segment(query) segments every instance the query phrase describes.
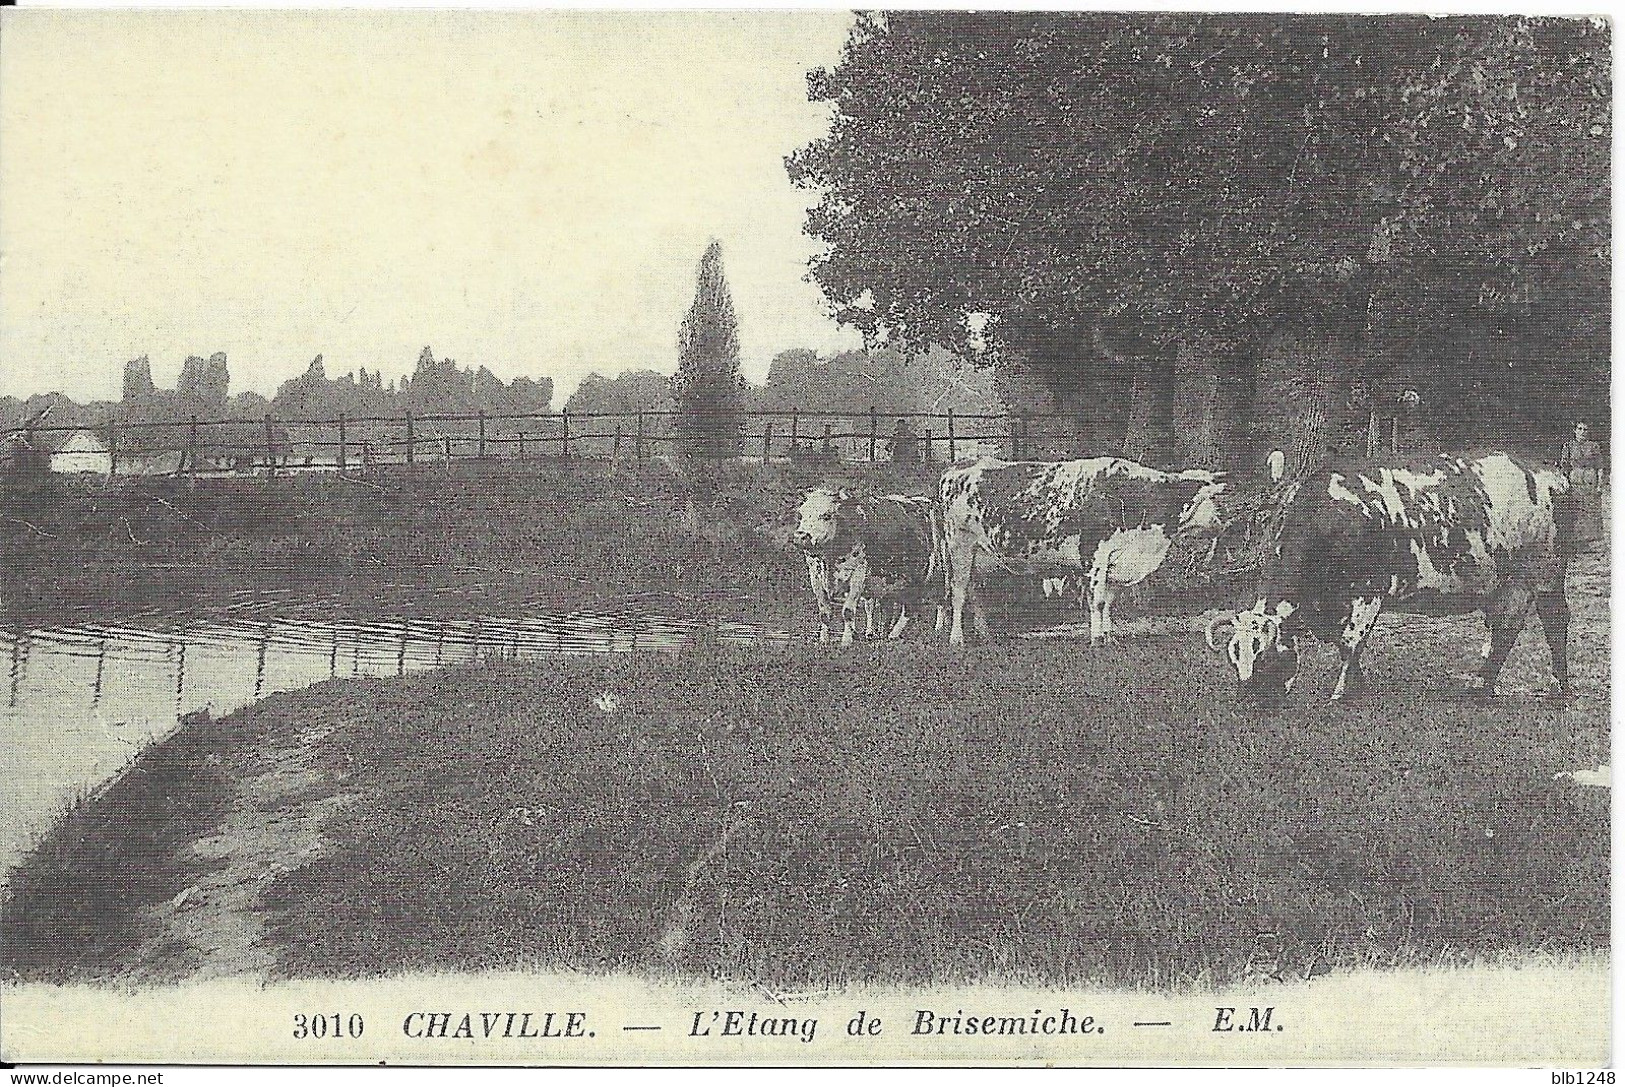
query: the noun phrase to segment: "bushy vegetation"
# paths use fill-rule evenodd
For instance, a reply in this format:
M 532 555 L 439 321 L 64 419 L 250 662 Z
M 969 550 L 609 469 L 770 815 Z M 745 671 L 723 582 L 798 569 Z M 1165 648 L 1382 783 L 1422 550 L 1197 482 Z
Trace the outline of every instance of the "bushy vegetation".
M 728 602 L 735 618 L 802 606 L 806 574 L 779 532 L 807 489 L 835 474 L 878 489 L 930 493 L 936 478 L 927 466 L 864 465 L 854 474 L 820 464 L 699 463 L 682 472 L 664 465 L 490 461 L 376 470 L 359 479 L 327 474 L 219 479 L 156 479 L 114 483 L 49 475 L 15 479 L 0 498 L 0 593 L 15 613 L 45 613 L 87 604 L 112 613 L 158 605 L 207 607 L 234 593 L 266 588 L 297 596 L 319 590 L 358 610 L 373 605 L 379 582 L 493 582 L 498 606 L 542 599 L 567 607 L 650 594 L 694 601 Z

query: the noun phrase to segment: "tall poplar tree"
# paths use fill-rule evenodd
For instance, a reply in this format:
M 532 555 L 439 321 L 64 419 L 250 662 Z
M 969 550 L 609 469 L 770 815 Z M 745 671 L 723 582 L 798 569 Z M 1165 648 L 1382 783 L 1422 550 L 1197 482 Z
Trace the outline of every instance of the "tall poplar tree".
M 739 451 L 743 421 L 742 406 L 744 383 L 740 370 L 736 315 L 724 274 L 720 244 L 714 240 L 708 246 L 698 268 L 695 298 L 679 330 L 679 364 L 671 386 L 678 413 L 678 433 L 684 452 L 692 456 L 727 456 Z

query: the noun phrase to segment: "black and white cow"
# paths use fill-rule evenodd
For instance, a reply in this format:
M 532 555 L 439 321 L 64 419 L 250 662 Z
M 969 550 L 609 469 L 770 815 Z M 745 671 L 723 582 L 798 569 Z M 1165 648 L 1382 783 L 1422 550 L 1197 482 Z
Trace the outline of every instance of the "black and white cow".
M 1161 565 L 1175 537 L 1217 528 L 1221 519 L 1216 501 L 1228 488 L 1221 475 L 1204 471 L 1164 472 L 1118 457 L 1100 457 L 1058 462 L 1007 462 L 989 458 L 947 470 L 941 480 L 946 554 L 953 612 L 950 644 L 963 644 L 963 609 L 969 603 L 978 634 L 987 637 L 987 625 L 975 588 L 976 572 L 994 569 L 1051 579 L 1080 571 L 1087 575 L 1092 645 L 1114 640 L 1111 606 L 1120 588 L 1141 582 Z
M 1569 611 L 1564 594 L 1570 516 L 1566 480 L 1557 472 L 1499 451 L 1470 455 L 1441 455 L 1394 463 L 1336 459 L 1287 488 L 1276 542 L 1266 563 L 1256 604 L 1236 615 L 1216 617 L 1206 631 L 1210 648 L 1221 649 L 1215 632 L 1227 622 L 1235 628 L 1223 648 L 1244 687 L 1257 693 L 1289 692 L 1299 672 L 1299 639 L 1305 634 L 1338 647 L 1343 664 L 1331 697 L 1335 702 L 1362 685 L 1359 657 L 1383 608 L 1431 614 L 1485 613 L 1489 629 L 1479 687 L 1487 697 L 1532 610 L 1538 614 L 1551 653 L 1553 673 L 1559 692 L 1568 689 L 1566 646 Z
M 821 640 L 828 641 L 834 611 L 838 605 L 843 617 L 843 645 L 854 641 L 857 609 L 862 606 L 866 612 L 868 633 L 873 636 L 876 611 L 895 601 L 899 613 L 887 636 L 899 639 L 918 608 L 928 599 L 940 604 L 943 588 L 941 565 L 941 517 L 932 498 L 921 496 L 859 496 L 844 488 L 826 485 L 809 492 L 802 501 L 791 542 L 805 554 L 810 582 L 822 623 Z

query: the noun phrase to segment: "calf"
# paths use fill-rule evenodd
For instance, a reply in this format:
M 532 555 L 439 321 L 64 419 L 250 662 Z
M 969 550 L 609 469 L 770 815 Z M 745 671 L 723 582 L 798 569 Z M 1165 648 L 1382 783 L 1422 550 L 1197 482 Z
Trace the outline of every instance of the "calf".
M 1551 654 L 1554 680 L 1559 692 L 1567 692 L 1566 642 L 1569 614 L 1564 588 L 1572 515 L 1562 474 L 1502 452 L 1434 456 L 1398 463 L 1337 459 L 1287 489 L 1276 539 L 1265 567 L 1256 603 L 1246 611 L 1213 619 L 1206 632 L 1210 648 L 1221 649 L 1215 633 L 1226 623 L 1234 628 L 1224 649 L 1244 688 L 1263 693 L 1289 692 L 1299 672 L 1299 638 L 1305 634 L 1338 647 L 1342 664 L 1331 699 L 1338 702 L 1363 684 L 1359 657 L 1383 608 L 1432 614 L 1485 613 L 1489 634 L 1479 678 L 1481 695 L 1489 697 L 1507 657 L 1532 611 L 1538 614 Z
M 1087 572 L 1092 645 L 1102 645 L 1114 639 L 1111 606 L 1119 588 L 1141 582 L 1161 565 L 1175 537 L 1216 528 L 1220 520 L 1216 501 L 1228 488 L 1220 475 L 1204 471 L 1164 472 L 1115 456 L 1057 462 L 1006 462 L 991 458 L 948 470 L 941 481 L 946 555 L 953 610 L 950 644 L 963 644 L 963 609 L 969 602 L 978 634 L 987 636 L 987 625 L 974 585 L 976 571 L 994 568 L 1052 579 L 1076 572 Z
M 808 493 L 799 508 L 797 527 L 789 538 L 806 556 L 809 578 L 823 626 L 821 640 L 827 641 L 835 602 L 839 600 L 843 618 L 843 645 L 854 641 L 856 613 L 860 603 L 866 608 L 869 634 L 875 633 L 875 612 L 890 601 L 900 606 L 898 615 L 887 636 L 900 639 L 911 619 L 911 608 L 917 609 L 927 599 L 941 600 L 941 519 L 931 498 L 911 496 L 858 496 L 843 487 L 821 486 Z

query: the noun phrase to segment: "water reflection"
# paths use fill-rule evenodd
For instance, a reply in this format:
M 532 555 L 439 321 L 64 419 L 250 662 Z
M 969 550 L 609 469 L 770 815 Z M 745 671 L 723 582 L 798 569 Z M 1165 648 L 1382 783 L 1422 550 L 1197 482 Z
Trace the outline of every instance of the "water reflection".
M 0 781 L 7 782 L 8 802 L 0 811 L 0 871 L 9 868 L 63 806 L 119 771 L 141 747 L 171 732 L 182 715 L 206 707 L 218 716 L 275 693 L 342 676 L 388 676 L 484 661 L 679 648 L 700 629 L 694 622 L 649 616 L 570 614 L 440 621 L 406 617 L 370 622 L 283 618 L 212 621 L 165 630 L 96 624 L 0 631 L 0 653 L 10 660 L 8 707 L 0 716 Z M 725 624 L 710 628 L 717 639 L 743 644 L 783 638 L 744 624 Z

